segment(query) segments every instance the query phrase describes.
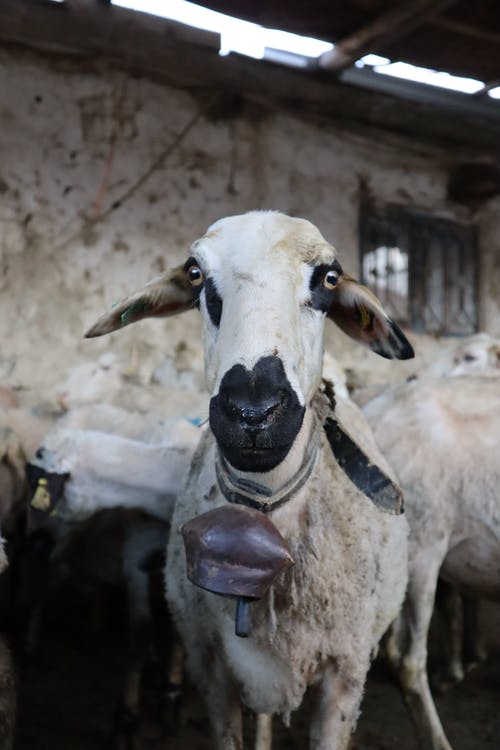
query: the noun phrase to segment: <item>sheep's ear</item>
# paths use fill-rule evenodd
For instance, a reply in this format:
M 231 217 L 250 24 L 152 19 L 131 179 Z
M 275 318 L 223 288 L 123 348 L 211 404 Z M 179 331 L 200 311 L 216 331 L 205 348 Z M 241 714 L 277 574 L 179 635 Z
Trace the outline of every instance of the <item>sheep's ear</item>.
M 333 293 L 333 299 L 328 312 L 328 317 L 342 329 L 349 336 L 381 356 L 390 359 L 409 359 L 414 357 L 414 349 L 398 325 L 385 313 L 379 300 L 369 289 L 345 274 L 340 280 Z
M 152 280 L 140 290 L 114 305 L 110 311 L 101 316 L 95 324 L 86 332 L 85 337 L 97 337 L 111 332 L 148 317 L 165 317 L 186 311 L 193 306 L 196 296 L 194 290 L 189 281 L 183 266 L 181 266 L 166 272 Z

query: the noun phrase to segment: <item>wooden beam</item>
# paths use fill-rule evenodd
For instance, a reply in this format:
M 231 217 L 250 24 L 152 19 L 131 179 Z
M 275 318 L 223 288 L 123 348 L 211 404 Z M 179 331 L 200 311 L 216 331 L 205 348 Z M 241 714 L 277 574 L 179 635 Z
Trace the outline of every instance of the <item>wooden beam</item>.
M 468 23 L 462 22 L 443 16 L 432 18 L 430 22 L 432 26 L 461 35 L 470 36 L 485 42 L 491 42 L 496 44 L 500 44 L 500 32 L 494 29 Z
M 476 99 L 481 98 L 486 96 L 490 90 L 500 87 L 500 79 L 496 79 L 491 81 L 485 82 L 483 88 L 478 91 L 474 94 L 471 95 Z
M 427 145 L 444 149 L 448 154 L 451 148 L 467 150 L 470 157 L 500 155 L 500 110 L 494 102 L 474 100 L 464 95 L 433 90 L 433 98 L 417 102 L 394 93 L 404 87 L 404 81 L 388 81 L 386 77 L 353 68 L 344 75 L 356 72 L 362 79 L 346 83 L 309 71 L 300 71 L 237 55 L 219 56 L 218 35 L 200 31 L 156 17 L 114 6 L 106 7 L 94 2 L 80 3 L 73 8 L 64 4 L 35 2 L 31 0 L 0 0 L 0 47 L 49 54 L 56 62 L 62 59 L 66 72 L 102 74 L 106 66 L 113 65 L 133 76 L 143 76 L 200 95 L 219 92 L 224 102 L 233 98 L 233 108 L 226 116 L 237 110 L 234 101 L 256 101 L 263 111 L 284 111 L 302 119 L 320 121 L 322 125 L 383 140 L 399 137 L 409 150 Z M 374 80 L 386 88 L 372 91 Z M 217 116 L 224 116 L 225 108 L 221 107 Z
M 45 2 L 38 0 L 0 0 L 0 41 L 14 43 L 72 56 L 100 55 L 128 61 L 132 66 L 135 62 L 142 66 L 150 56 L 153 61 L 171 62 L 170 50 L 178 42 L 182 41 L 210 48 L 217 53 L 220 47 L 220 34 L 195 28 L 147 14 L 88 0 L 67 0 L 63 3 Z
M 393 42 L 402 38 L 427 21 L 433 16 L 457 2 L 457 0 L 409 0 L 403 4 L 399 3 L 350 35 L 340 40 L 333 49 L 320 56 L 318 63 L 319 67 L 330 72 L 338 74 L 366 54 L 383 52 L 385 48 Z

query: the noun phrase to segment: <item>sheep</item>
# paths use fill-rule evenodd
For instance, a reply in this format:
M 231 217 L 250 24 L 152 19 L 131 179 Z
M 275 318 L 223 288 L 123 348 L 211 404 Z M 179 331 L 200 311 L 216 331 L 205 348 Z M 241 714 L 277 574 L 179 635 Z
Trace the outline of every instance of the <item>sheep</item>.
M 379 446 L 396 471 L 405 493 L 410 529 L 409 554 L 409 585 L 404 609 L 388 642 L 389 655 L 398 672 L 402 688 L 424 746 L 436 750 L 451 750 L 436 710 L 429 688 L 426 668 L 428 632 L 438 577 L 477 597 L 500 598 L 500 520 L 498 514 L 498 488 L 500 481 L 498 454 L 500 446 L 500 380 L 494 375 L 498 373 L 498 343 L 483 335 L 461 343 L 452 356 L 417 379 L 386 392 L 365 407 L 365 413 L 373 429 Z
M 486 658 L 486 650 L 481 638 L 478 625 L 480 601 L 474 597 L 462 595 L 458 587 L 441 581 L 437 601 L 444 610 L 445 623 L 450 627 L 447 640 L 448 656 L 445 673 L 436 682 L 436 687 L 440 690 L 445 690 L 451 685 L 464 679 L 465 673 Z M 427 377 L 443 376 L 448 377 L 459 377 L 478 373 L 483 377 L 500 378 L 500 340 L 485 332 L 481 332 L 451 343 L 433 365 L 428 368 Z
M 0 425 L 6 428 L 10 428 L 16 435 L 19 440 L 25 455 L 28 460 L 32 457 L 42 441 L 44 436 L 54 423 L 54 419 L 49 415 L 39 415 L 33 410 L 20 407 L 6 408 L 0 407 Z
M 431 375 L 439 374 L 450 377 L 459 377 L 465 375 L 478 374 L 484 377 L 500 378 L 500 339 L 483 332 L 466 338 L 458 344 L 454 344 L 437 363 L 437 372 L 431 366 L 430 371 Z
M 128 658 L 124 666 L 123 680 L 112 730 L 112 747 L 122 747 L 121 742 L 131 742 L 138 727 L 142 671 L 152 643 L 155 619 L 163 614 L 154 609 L 151 594 L 155 579 L 162 578 L 157 584 L 163 589 L 163 565 L 169 524 L 151 516 L 140 509 L 112 508 L 98 511 L 85 520 L 70 524 L 50 515 L 37 513 L 37 518 L 31 519 L 30 534 L 23 561 L 20 597 L 27 619 L 25 650 L 31 654 L 39 647 L 39 633 L 48 593 L 63 582 L 78 583 L 93 594 L 119 588 L 124 588 L 127 602 Z M 168 674 L 168 664 L 163 664 L 165 680 Z
M 352 337 L 384 357 L 403 359 L 413 356 L 413 349 L 402 332 L 386 315 L 376 297 L 343 272 L 334 249 L 311 223 L 275 212 L 258 211 L 217 221 L 193 247 L 185 265 L 167 272 L 102 316 L 86 335 L 92 337 L 106 334 L 143 318 L 175 314 L 198 305 L 203 321 L 206 380 L 211 394 L 209 422 L 192 461 L 188 480 L 175 505 L 167 556 L 167 600 L 185 644 L 188 670 L 207 701 L 217 750 L 242 749 L 241 704 L 259 715 L 257 747 L 268 747 L 270 714 L 280 714 L 286 719 L 299 706 L 308 685 L 318 685 L 319 696 L 311 727 L 311 747 L 315 750 L 345 750 L 356 723 L 369 663 L 380 639 L 399 611 L 406 586 L 406 521 L 401 512 L 402 497 L 361 413 L 341 396 L 329 399 L 319 392 L 322 368 L 324 319 L 327 315 Z M 234 631 L 234 602 L 197 588 L 186 578 L 186 560 L 180 528 L 207 511 L 236 509 L 260 528 L 269 520 L 280 535 L 295 565 L 277 577 L 269 592 L 252 606 L 250 638 L 238 638 Z M 379 491 L 369 488 L 353 470 L 352 458 L 380 480 Z M 351 455 L 342 457 L 337 442 Z M 228 539 L 238 549 L 238 539 Z
M 92 430 L 74 430 L 58 425 L 46 435 L 32 463 L 46 471 L 61 475 L 68 474 L 63 493 L 57 500 L 57 517 L 64 521 L 74 522 L 84 520 L 99 510 L 116 507 L 141 508 L 160 520 L 170 521 L 174 502 L 184 483 L 195 447 L 193 437 L 197 435 L 197 428 L 192 427 L 189 440 L 180 445 L 169 443 L 150 443 Z
M 28 617 L 25 649 L 32 651 L 37 640 L 45 590 L 62 566 L 85 580 L 102 585 L 125 583 L 129 607 L 129 628 L 130 656 L 113 736 L 114 744 L 118 747 L 124 736 L 130 742 L 138 721 L 140 679 L 151 637 L 150 580 L 165 556 L 166 540 L 174 501 L 187 474 L 193 451 L 193 438 L 178 446 L 179 431 L 175 429 L 176 443 L 168 442 L 170 432 L 162 424 L 164 443 L 146 442 L 90 430 L 75 430 L 58 423 L 47 435 L 28 468 L 34 494 L 31 508 L 24 579 L 27 585 L 21 595 L 28 600 Z M 134 431 L 138 427 L 136 414 L 129 423 L 123 410 L 112 409 L 112 414 L 121 416 L 119 428 Z M 173 699 L 179 691 L 178 675 L 171 673 L 169 681 L 174 685 Z M 87 417 L 96 418 L 95 410 L 91 410 Z M 109 417 L 109 409 L 99 416 Z
M 96 362 L 90 361 L 83 362 L 73 368 L 65 380 L 55 387 L 55 402 L 64 413 L 95 405 L 108 405 L 147 416 L 156 412 L 161 404 L 163 419 L 187 419 L 202 421 L 206 414 L 206 395 L 197 385 L 195 374 L 191 378 L 184 372 L 179 374 L 169 359 L 155 369 L 147 386 L 137 377 L 130 376 L 116 356 L 109 352 L 100 356 Z

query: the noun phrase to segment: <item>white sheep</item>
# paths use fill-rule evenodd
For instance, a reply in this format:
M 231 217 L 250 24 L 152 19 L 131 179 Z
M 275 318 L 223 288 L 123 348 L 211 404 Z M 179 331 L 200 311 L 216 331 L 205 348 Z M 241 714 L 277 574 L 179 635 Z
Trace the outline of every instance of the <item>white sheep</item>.
M 441 375 L 449 377 L 459 377 L 463 375 L 479 374 L 484 377 L 500 378 L 500 339 L 493 337 L 487 333 L 483 332 L 465 338 L 458 343 L 454 342 L 445 351 L 441 358 L 437 360 L 436 366 L 428 368 L 430 375 Z
M 46 435 L 32 463 L 47 471 L 59 474 L 69 474 L 63 493 L 57 504 L 57 517 L 69 522 L 85 520 L 99 510 L 119 507 L 130 508 L 141 508 L 160 520 L 170 521 L 175 500 L 187 476 L 195 445 L 194 440 L 182 443 L 154 443 L 91 430 L 76 430 L 57 425 Z M 192 427 L 192 436 L 197 436 L 196 428 Z
M 183 370 L 180 374 L 170 361 L 163 362 L 152 374 L 151 381 L 146 383 L 137 377 L 131 377 L 116 355 L 109 352 L 100 356 L 97 361 L 87 361 L 73 367 L 64 381 L 55 387 L 54 392 L 56 405 L 66 413 L 85 407 L 107 405 L 142 414 L 146 417 L 157 413 L 160 408 L 163 419 L 184 419 L 201 421 L 207 417 L 207 396 L 199 386 L 194 373 L 192 378 Z
M 0 425 L 10 428 L 16 435 L 19 440 L 25 455 L 29 459 L 33 456 L 47 432 L 54 423 L 54 419 L 48 415 L 38 415 L 35 410 L 20 407 L 4 408 L 0 407 Z
M 382 635 L 399 611 L 406 584 L 406 520 L 400 513 L 401 495 L 360 411 L 339 396 L 335 410 L 318 391 L 322 372 L 324 318 L 329 316 L 348 334 L 387 358 L 409 358 L 414 352 L 399 328 L 387 317 L 374 295 L 343 273 L 334 249 L 311 223 L 274 212 L 254 212 L 217 221 L 193 247 L 186 265 L 168 272 L 105 314 L 86 335 L 102 335 L 148 316 L 175 314 L 198 304 L 203 318 L 206 377 L 211 395 L 209 424 L 192 462 L 187 486 L 176 502 L 167 563 L 167 598 L 186 645 L 188 668 L 208 703 L 217 749 L 242 749 L 241 704 L 259 714 L 258 747 L 269 747 L 269 714 L 288 715 L 300 705 L 308 685 L 318 684 L 320 696 L 311 725 L 311 747 L 317 750 L 345 750 L 355 726 L 370 660 Z M 252 606 L 250 638 L 238 638 L 234 631 L 235 603 L 196 588 L 186 577 L 186 561 L 179 526 L 207 511 L 236 509 L 253 518 L 258 527 L 269 519 L 281 534 L 295 565 L 276 579 L 268 594 Z M 231 537 L 229 541 L 244 555 L 248 549 Z M 219 569 L 215 564 L 207 574 L 218 579 Z M 254 516 L 245 504 L 260 509 Z
M 160 559 L 164 559 L 169 525 L 175 499 L 186 479 L 199 430 L 190 425 L 191 431 L 182 442 L 176 423 L 168 428 L 114 407 L 100 409 L 82 407 L 83 413 L 78 414 L 77 423 L 93 421 L 102 424 L 112 417 L 116 429 L 128 433 L 156 425 L 156 435 L 143 435 L 144 440 L 126 438 L 121 435 L 69 428 L 63 423 L 70 421 L 71 413 L 46 435 L 31 464 L 30 475 L 34 481 L 27 548 L 33 550 L 32 558 L 38 569 L 46 568 L 46 582 L 30 574 L 27 562 L 25 579 L 33 578 L 42 584 L 28 591 L 31 606 L 25 648 L 32 651 L 38 639 L 39 625 L 43 610 L 45 586 L 56 578 L 61 566 L 82 579 L 99 586 L 125 584 L 129 611 L 129 657 L 115 729 L 115 741 L 118 745 L 125 735 L 129 743 L 138 718 L 141 674 L 149 650 L 151 633 L 150 582 Z M 152 442 L 161 435 L 165 443 Z M 174 445 L 171 434 L 172 429 L 175 437 Z
M 429 688 L 426 668 L 428 632 L 438 576 L 458 587 L 465 593 L 480 597 L 500 598 L 500 529 L 499 502 L 500 470 L 498 459 L 500 444 L 500 378 L 494 376 L 498 371 L 498 343 L 483 335 L 460 343 L 453 354 L 450 350 L 440 365 L 413 381 L 387 391 L 364 408 L 380 447 L 396 471 L 404 491 L 410 531 L 409 556 L 409 585 L 405 606 L 389 644 L 389 655 L 399 671 L 402 687 L 424 746 L 437 750 L 451 750 L 438 716 Z M 482 363 L 482 373 L 478 374 L 478 362 Z
M 444 611 L 445 623 L 449 626 L 448 643 L 448 661 L 446 665 L 446 672 L 438 683 L 439 689 L 446 689 L 450 683 L 459 682 L 463 679 L 467 671 L 486 658 L 486 650 L 479 629 L 479 612 L 480 600 L 475 597 L 461 595 L 459 587 L 442 583 L 439 591 Z M 485 332 L 481 332 L 449 343 L 442 355 L 437 359 L 436 363 L 428 368 L 428 376 L 457 377 L 478 374 L 483 377 L 500 378 L 500 340 Z

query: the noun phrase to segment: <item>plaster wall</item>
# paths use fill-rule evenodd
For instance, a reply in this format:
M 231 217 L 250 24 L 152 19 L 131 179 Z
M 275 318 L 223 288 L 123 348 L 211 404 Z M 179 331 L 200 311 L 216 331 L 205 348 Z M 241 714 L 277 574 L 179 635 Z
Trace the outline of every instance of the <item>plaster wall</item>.
M 202 117 L 161 164 L 126 198 L 127 191 L 141 179 L 195 113 L 199 104 L 187 93 L 130 77 L 119 71 L 86 72 L 38 57 L 2 51 L 0 63 L 0 383 L 44 394 L 74 365 L 111 349 L 145 379 L 166 352 L 190 352 L 199 363 L 199 324 L 196 311 L 168 321 L 147 321 L 105 339 L 83 340 L 83 331 L 111 304 L 185 256 L 191 242 L 219 217 L 258 208 L 275 209 L 310 219 L 337 248 L 346 271 L 358 274 L 358 212 L 362 189 L 381 200 L 439 210 L 446 215 L 464 215 L 464 209 L 446 204 L 446 184 L 451 155 L 424 151 L 420 146 L 378 136 L 364 137 L 328 125 L 310 124 L 286 114 L 249 107 L 237 116 Z M 483 328 L 500 335 L 498 205 L 493 201 L 478 213 L 483 262 L 481 315 Z M 360 368 L 367 380 L 402 379 L 439 346 L 433 339 L 413 337 L 419 356 L 417 363 L 388 363 L 348 342 L 342 332 L 328 330 L 326 346 L 348 366 Z M 107 212 L 119 200 L 119 207 Z

